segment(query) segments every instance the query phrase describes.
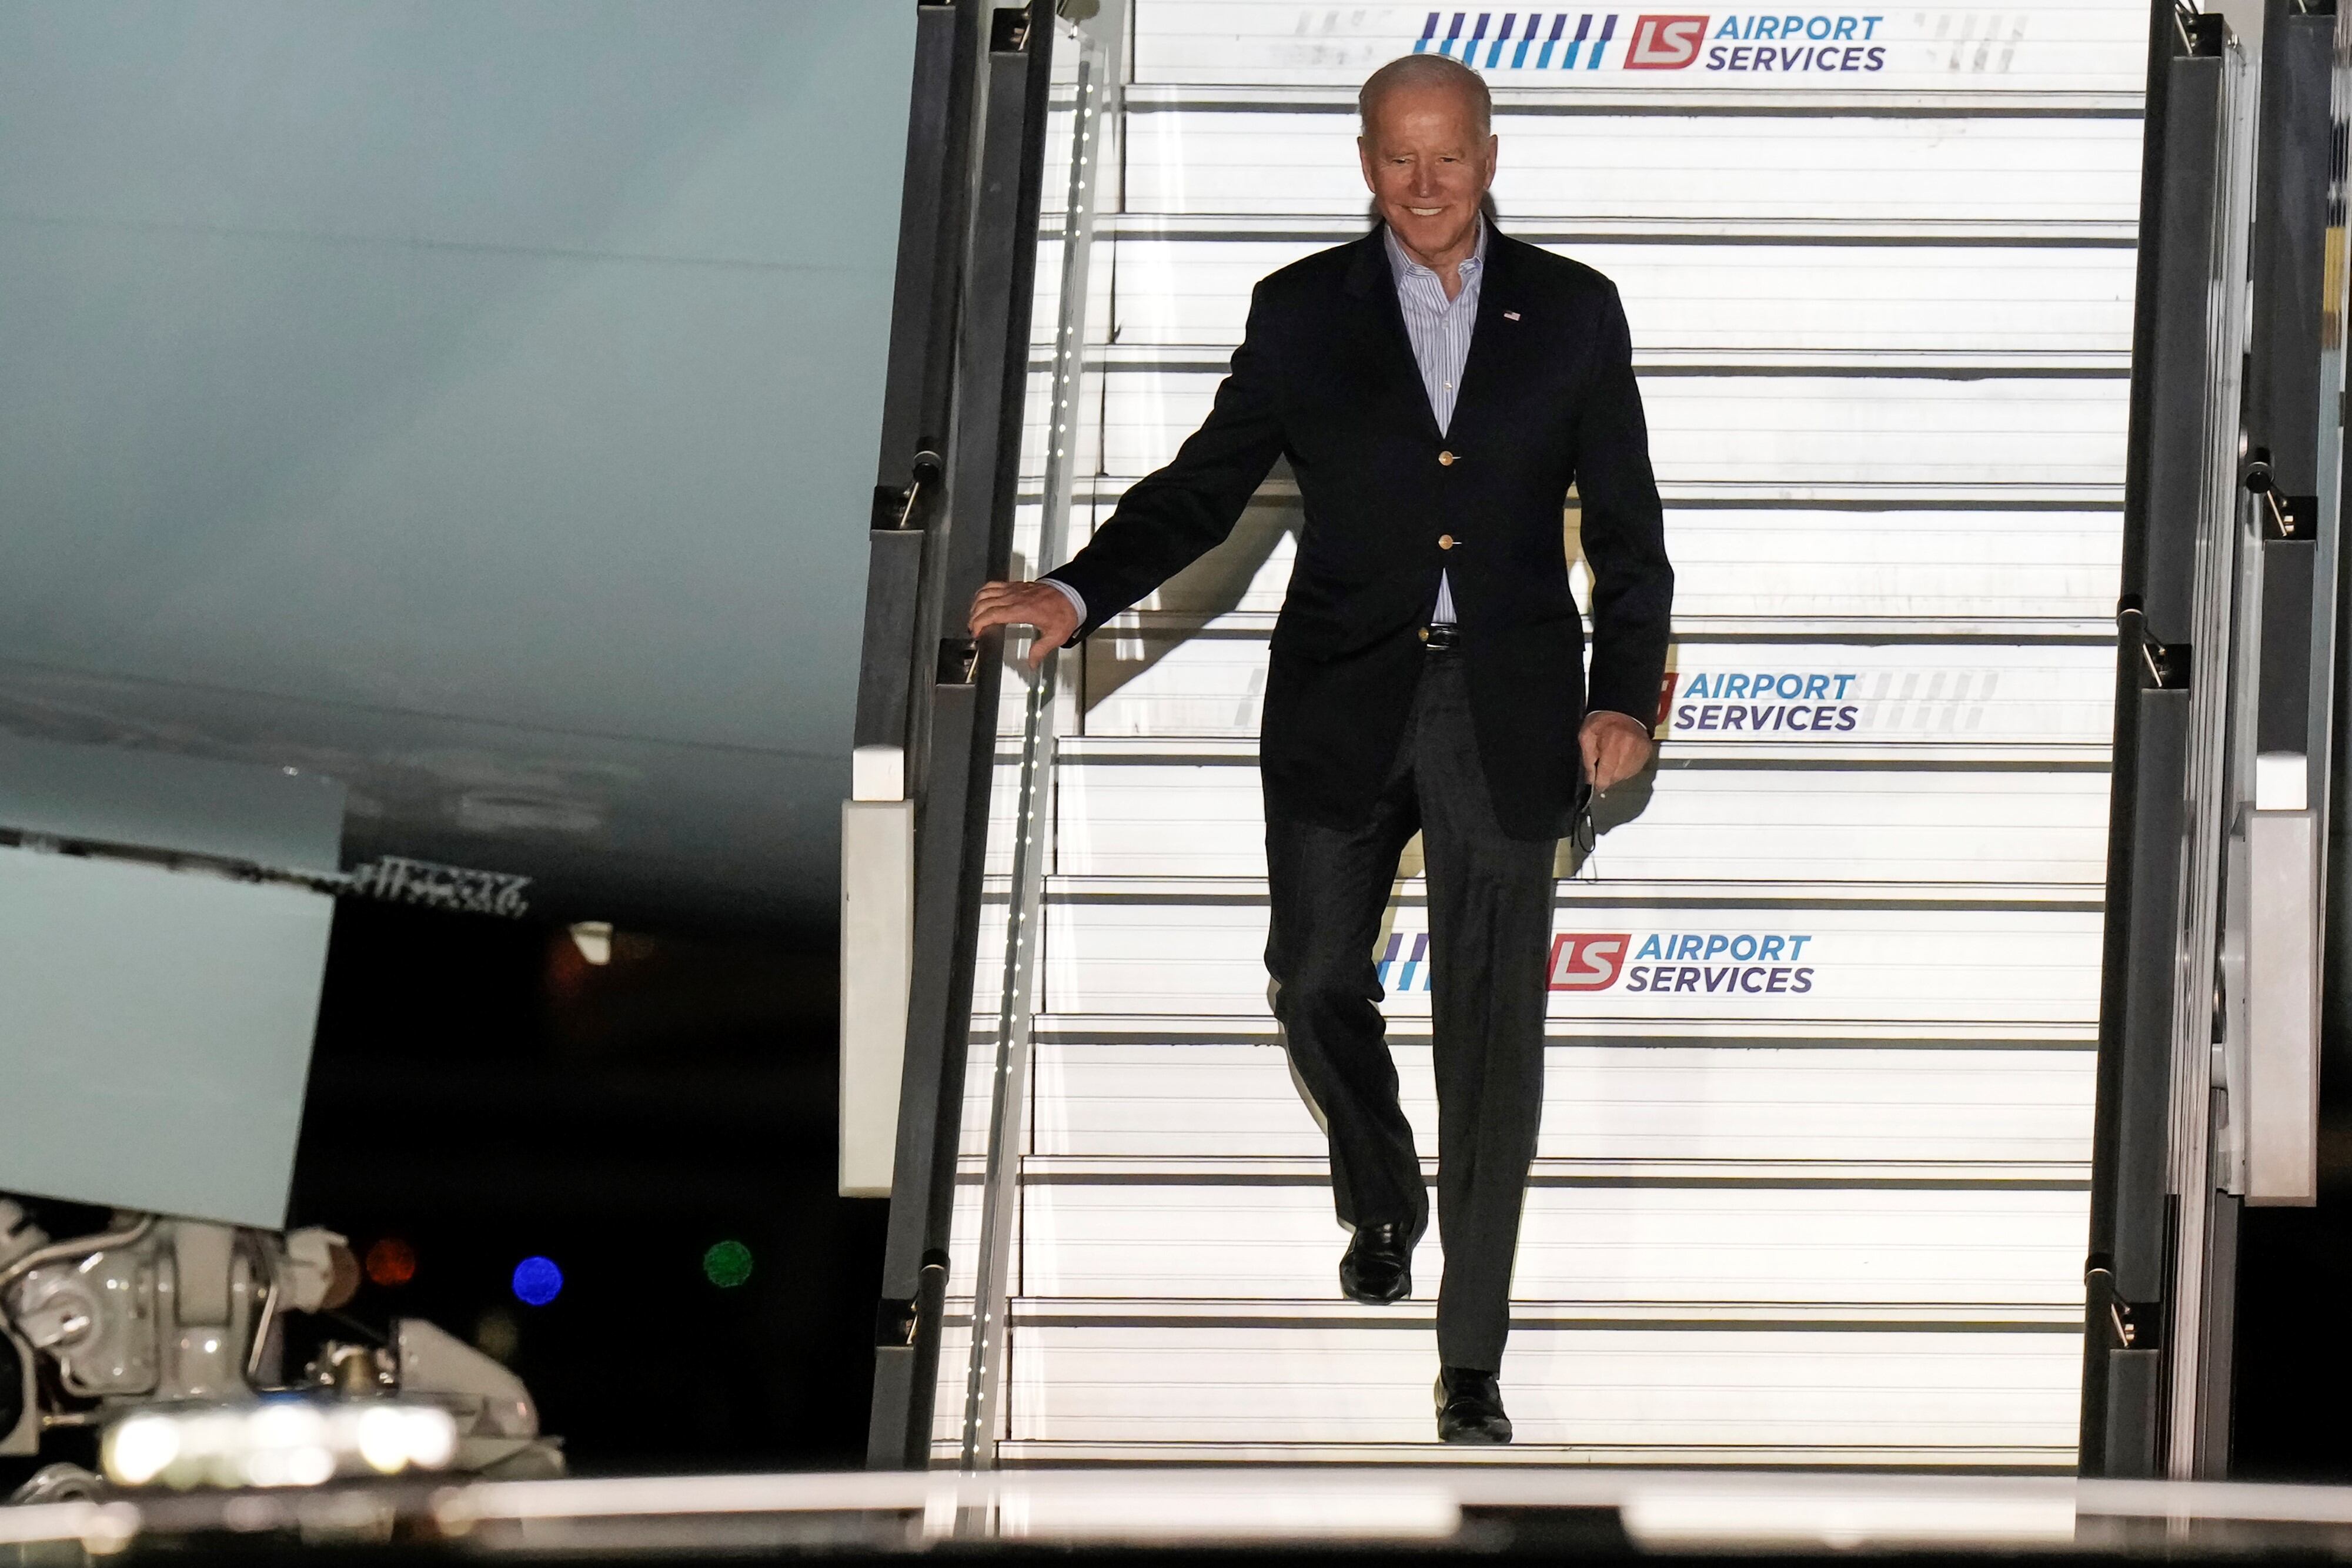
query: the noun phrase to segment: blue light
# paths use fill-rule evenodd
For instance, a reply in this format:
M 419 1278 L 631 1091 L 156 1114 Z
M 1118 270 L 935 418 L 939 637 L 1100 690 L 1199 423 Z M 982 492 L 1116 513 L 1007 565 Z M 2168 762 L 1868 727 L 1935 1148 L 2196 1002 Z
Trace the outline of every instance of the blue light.
M 532 1306 L 542 1306 L 553 1301 L 562 1291 L 564 1282 L 562 1272 L 556 1263 L 547 1257 L 534 1255 L 522 1260 L 515 1267 L 511 1281 L 512 1292 L 520 1301 Z

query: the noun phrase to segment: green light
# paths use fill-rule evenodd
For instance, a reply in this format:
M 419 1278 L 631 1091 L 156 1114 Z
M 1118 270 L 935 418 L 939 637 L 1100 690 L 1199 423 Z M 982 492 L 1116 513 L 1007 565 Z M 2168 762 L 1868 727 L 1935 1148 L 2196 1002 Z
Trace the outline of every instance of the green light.
M 749 1280 L 753 1270 L 753 1255 L 746 1245 L 735 1239 L 726 1239 L 712 1245 L 705 1253 L 702 1261 L 703 1271 L 711 1283 L 722 1289 L 739 1288 Z

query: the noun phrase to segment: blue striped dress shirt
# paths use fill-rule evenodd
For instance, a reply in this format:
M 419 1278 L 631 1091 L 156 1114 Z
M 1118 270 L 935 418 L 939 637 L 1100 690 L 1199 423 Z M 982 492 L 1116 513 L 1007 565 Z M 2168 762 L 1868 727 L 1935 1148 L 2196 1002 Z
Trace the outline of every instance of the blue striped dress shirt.
M 1481 216 L 1475 253 L 1458 265 L 1459 292 L 1449 300 L 1439 274 L 1412 259 L 1390 228 L 1382 232 L 1396 286 L 1404 325 L 1440 435 L 1448 431 L 1476 320 L 1488 232 Z M 1456 618 L 1448 573 L 1442 571 L 1432 623 L 1453 624 Z

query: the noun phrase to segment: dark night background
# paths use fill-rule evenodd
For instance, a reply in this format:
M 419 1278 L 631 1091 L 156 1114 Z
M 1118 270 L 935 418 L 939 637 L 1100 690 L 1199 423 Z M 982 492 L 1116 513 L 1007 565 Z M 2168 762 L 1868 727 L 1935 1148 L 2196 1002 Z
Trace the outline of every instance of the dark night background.
M 2352 1408 L 2352 1350 L 2336 1315 L 2352 1297 L 2352 1061 L 2346 1061 L 2340 1041 L 2330 1041 L 2323 1075 L 2319 1204 L 2313 1207 L 2246 1208 L 2242 1218 L 2234 1344 L 2235 1380 L 2231 1427 L 2231 1479 L 2344 1483 L 2352 1479 L 2352 1427 L 2343 1413 Z
M 835 933 L 751 936 L 618 932 L 606 967 L 591 966 L 564 928 L 343 901 L 336 914 L 289 1221 L 340 1229 L 362 1256 L 384 1238 L 413 1247 L 416 1271 L 405 1285 L 363 1284 L 346 1314 L 379 1330 L 394 1316 L 421 1316 L 507 1360 L 538 1398 L 545 1430 L 563 1437 L 573 1470 L 852 1467 L 863 1463 L 885 1202 L 836 1197 L 836 994 Z M 565 1288 L 544 1307 L 519 1302 L 509 1285 L 516 1262 L 537 1253 L 560 1264 Z M 729 1290 L 705 1278 L 705 1251 L 729 1239 L 751 1249 L 751 1277 Z
M 887 1203 L 836 1197 L 836 934 L 616 933 L 609 965 L 590 966 L 564 928 L 343 901 L 337 909 L 290 1219 L 342 1230 L 361 1254 L 388 1237 L 414 1248 L 417 1272 L 405 1286 L 364 1283 L 348 1315 L 379 1331 L 395 1315 L 423 1316 L 505 1359 L 530 1386 L 575 1470 L 853 1468 L 862 1464 L 871 1373 L 871 1334 Z M 2237 1322 L 2233 1470 L 2240 1479 L 2340 1481 L 2352 1472 L 2352 1357 L 2334 1320 L 2352 1280 L 2352 1043 L 2330 1039 L 2318 1207 L 2245 1210 Z M 520 1303 L 509 1285 L 515 1263 L 537 1253 L 559 1262 L 566 1286 L 547 1306 Z M 729 1239 L 750 1247 L 754 1270 L 740 1288 L 715 1287 L 702 1270 L 706 1250 Z
M 616 932 L 608 965 L 591 966 L 564 927 L 342 901 L 336 913 L 289 1222 L 340 1229 L 362 1256 L 386 1239 L 414 1249 L 416 1272 L 405 1284 L 364 1283 L 345 1315 L 376 1333 L 396 1316 L 421 1316 L 504 1359 L 527 1383 L 575 1471 L 855 1468 L 863 1462 L 886 1202 L 836 1197 L 836 935 Z M 2352 1042 L 2331 1030 L 2323 1114 L 2321 1202 L 2317 1207 L 2245 1210 L 2239 1286 L 2232 1471 L 2241 1479 L 2340 1481 L 2352 1473 L 2352 1356 L 2335 1319 L 2352 1285 Z M 509 1283 L 516 1262 L 537 1254 L 558 1261 L 565 1288 L 543 1307 L 518 1301 Z M 705 1252 L 729 1239 L 751 1249 L 751 1277 L 723 1289 L 704 1275 Z

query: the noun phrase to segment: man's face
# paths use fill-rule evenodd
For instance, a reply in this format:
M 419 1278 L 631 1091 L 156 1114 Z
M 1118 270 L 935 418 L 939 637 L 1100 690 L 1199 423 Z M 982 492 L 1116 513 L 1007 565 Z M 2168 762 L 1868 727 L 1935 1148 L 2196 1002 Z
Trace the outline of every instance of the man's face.
M 1378 100 L 1370 131 L 1359 142 L 1364 175 L 1381 214 L 1408 249 L 1423 256 L 1440 256 L 1473 243 L 1481 200 L 1494 178 L 1496 152 L 1496 137 L 1480 133 L 1472 106 L 1464 92 L 1439 86 L 1396 89 Z

